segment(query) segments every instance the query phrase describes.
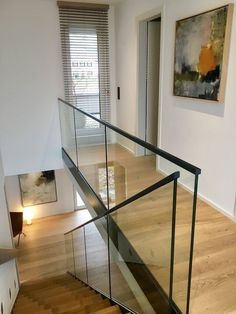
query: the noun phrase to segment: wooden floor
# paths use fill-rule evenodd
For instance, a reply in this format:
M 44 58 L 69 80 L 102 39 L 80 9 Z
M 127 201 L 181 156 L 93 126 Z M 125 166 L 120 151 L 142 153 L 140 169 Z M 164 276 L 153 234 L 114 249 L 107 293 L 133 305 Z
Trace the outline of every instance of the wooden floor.
M 191 309 L 192 314 L 236 314 L 236 224 L 231 221 L 203 202 L 199 200 L 198 205 L 196 229 L 195 249 L 192 284 Z M 135 203 L 135 212 L 133 207 L 129 207 L 113 216 L 130 241 L 165 288 L 168 289 L 168 270 L 171 212 L 171 200 L 172 190 L 169 186 Z M 73 228 L 88 218 L 83 212 L 70 215 L 65 215 L 38 221 L 31 226 L 24 228 L 28 236 L 22 241 L 19 251 L 19 262 L 21 280 L 27 280 L 31 278 L 52 276 L 56 273 L 63 273 L 66 267 L 64 245 L 62 233 Z M 109 159 L 118 179 L 118 183 L 113 189 L 113 203 L 119 202 L 162 178 L 162 174 L 155 172 L 155 161 L 150 157 L 144 158 L 140 157 L 134 158 L 131 153 L 123 149 L 111 146 L 109 152 Z M 184 309 L 185 303 L 190 226 L 191 220 L 191 206 L 192 198 L 191 194 L 180 187 L 178 191 L 177 225 L 176 236 L 176 250 L 174 288 L 174 300 Z M 83 172 L 89 179 L 90 183 L 97 192 L 102 194 L 103 184 L 98 179 L 99 169 L 103 168 L 103 158 L 97 152 L 98 148 L 90 147 L 88 152 L 81 152 L 80 157 L 86 156 L 86 161 L 83 165 Z
M 64 236 L 64 233 L 76 227 L 91 218 L 87 210 L 82 210 L 82 211 L 69 214 L 59 215 L 41 219 L 34 220 L 32 225 L 24 225 L 24 231 L 26 234 L 26 238 L 22 237 L 19 248 L 17 250 L 18 254 L 17 255 L 18 264 L 21 282 L 22 282 L 34 279 L 40 279 L 65 273 L 67 271 Z
M 196 229 L 195 248 L 193 268 L 191 307 L 191 313 L 196 314 L 200 313 L 213 314 L 236 314 L 236 224 L 200 200 L 198 204 Z

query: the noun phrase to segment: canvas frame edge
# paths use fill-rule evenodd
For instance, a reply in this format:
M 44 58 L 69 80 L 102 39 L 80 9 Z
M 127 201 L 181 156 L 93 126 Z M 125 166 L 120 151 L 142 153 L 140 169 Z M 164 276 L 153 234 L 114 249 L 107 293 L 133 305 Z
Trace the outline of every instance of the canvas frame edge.
M 232 27 L 234 8 L 234 3 L 229 3 L 218 7 L 210 9 L 206 11 L 197 13 L 192 15 L 175 21 L 175 36 L 174 55 L 174 59 L 173 80 L 173 84 L 172 95 L 176 97 L 187 99 L 196 99 L 200 101 L 208 102 L 213 103 L 224 103 L 225 99 L 226 82 L 227 78 L 229 59 L 229 55 L 231 40 Z M 222 66 L 222 70 L 220 78 L 220 85 L 218 99 L 216 100 L 207 99 L 195 97 L 180 95 L 176 95 L 175 92 L 175 72 L 176 50 L 176 41 L 177 27 L 177 23 L 200 15 L 224 8 L 224 7 L 228 7 L 227 16 L 227 18 L 225 30 L 225 37 L 223 55 Z
M 223 52 L 222 69 L 220 80 L 220 88 L 219 92 L 218 101 L 220 103 L 224 103 L 225 99 L 226 85 L 228 73 L 229 57 L 230 48 L 231 40 L 232 26 L 234 9 L 234 5 L 232 2 L 225 6 L 228 6 L 227 18 L 225 32 L 224 48 Z

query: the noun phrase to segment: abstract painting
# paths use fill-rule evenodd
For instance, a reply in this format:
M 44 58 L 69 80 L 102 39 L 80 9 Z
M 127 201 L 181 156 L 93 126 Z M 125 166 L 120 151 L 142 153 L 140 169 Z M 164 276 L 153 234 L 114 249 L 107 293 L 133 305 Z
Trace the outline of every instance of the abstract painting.
M 224 93 L 226 77 L 231 25 L 232 21 L 233 5 L 230 4 L 225 6 L 194 16 L 176 22 L 175 62 L 174 77 L 174 95 L 179 96 L 195 98 L 223 102 L 224 100 Z
M 53 169 L 49 171 L 45 171 L 19 175 L 19 180 L 21 193 L 22 205 L 24 207 L 32 206 L 52 202 L 56 202 L 57 200 L 56 184 L 55 177 L 55 173 Z

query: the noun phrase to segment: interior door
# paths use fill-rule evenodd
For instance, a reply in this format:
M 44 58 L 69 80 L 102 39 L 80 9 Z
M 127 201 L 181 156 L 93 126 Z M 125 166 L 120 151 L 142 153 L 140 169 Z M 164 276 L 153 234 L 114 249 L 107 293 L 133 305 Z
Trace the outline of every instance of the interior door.
M 158 20 L 149 21 L 147 30 L 148 34 L 147 49 L 147 89 L 146 112 L 146 141 L 155 146 L 157 146 L 158 138 L 158 113 L 159 91 L 159 79 L 160 57 L 160 37 L 161 23 L 160 19 L 156 19 Z

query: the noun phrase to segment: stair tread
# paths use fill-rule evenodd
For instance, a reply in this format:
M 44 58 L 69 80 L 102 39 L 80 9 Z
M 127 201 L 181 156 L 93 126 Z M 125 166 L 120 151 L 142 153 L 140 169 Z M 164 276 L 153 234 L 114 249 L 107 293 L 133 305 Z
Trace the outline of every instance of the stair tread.
M 21 288 L 22 291 L 31 291 L 33 287 L 35 291 L 44 291 L 49 290 L 53 288 L 64 287 L 72 287 L 76 288 L 81 289 L 85 287 L 87 287 L 83 284 L 78 282 L 62 283 L 56 282 L 52 282 L 50 283 L 46 283 L 43 285 L 37 285 L 36 287 L 36 284 L 32 285 L 22 285 Z
M 60 312 L 60 314 L 87 314 L 86 310 L 83 308 L 84 309 L 76 308 L 77 307 L 70 309 L 64 312 Z
M 75 302 L 73 302 L 69 303 L 70 306 L 76 306 L 76 302 L 80 301 L 81 303 L 81 307 L 84 307 L 92 303 L 95 303 L 100 301 L 101 297 L 97 295 L 98 296 L 87 297 L 80 300 L 75 300 Z M 64 304 L 59 304 L 55 306 L 57 308 L 62 311 L 63 310 L 67 311 L 65 310 L 68 308 L 68 303 L 62 303 Z
M 37 279 L 32 280 L 28 281 L 25 281 L 21 284 L 26 285 L 32 285 L 37 284 L 37 285 L 44 282 L 51 282 L 57 280 L 62 280 L 64 279 L 73 280 L 75 279 L 68 274 L 66 273 L 63 274 L 61 274 L 53 277 L 49 277 Z
M 42 314 L 51 314 L 53 313 L 51 309 L 46 309 L 34 311 L 33 309 L 31 310 L 30 308 L 28 311 L 27 309 L 27 313 L 25 310 L 13 310 L 13 312 L 11 313 L 16 314 L 29 314 L 33 313 Z
M 92 312 L 97 311 L 111 307 L 111 305 L 109 301 L 107 300 L 102 300 L 105 302 L 102 302 L 98 303 L 98 302 L 95 304 L 91 304 L 87 306 L 86 305 L 86 310 L 88 313 Z M 106 302 L 107 301 L 109 302 Z
M 115 306 L 111 306 L 97 311 L 89 312 L 91 314 L 121 314 L 121 313 L 120 309 L 118 305 L 113 305 Z
M 15 309 L 14 307 L 15 311 L 25 311 L 25 313 L 30 312 L 34 312 L 32 311 L 39 312 L 37 311 L 47 310 L 42 306 L 40 306 L 36 304 L 35 305 L 29 304 L 29 305 L 17 307 L 16 305 Z
M 42 308 L 44 307 L 38 304 L 38 303 L 33 300 L 32 300 L 29 298 L 25 297 L 20 299 L 18 297 L 15 304 L 15 308 L 19 308 L 18 309 L 22 308 L 33 307 L 38 308 L 36 307 L 41 308 Z
M 61 314 L 87 314 L 91 313 L 96 314 L 121 314 L 120 310 L 118 306 L 111 306 L 110 301 L 99 294 L 85 284 L 68 275 L 61 275 L 56 277 L 42 279 L 24 283 L 22 285 L 13 310 L 13 314 L 25 314 L 29 313 L 46 314 L 50 314 L 54 313 Z
M 97 311 L 101 309 L 104 309 L 111 306 L 109 301 L 104 299 L 100 301 L 99 302 L 82 307 L 80 306 L 76 306 L 76 305 L 71 307 L 71 309 L 61 313 L 61 314 L 74 313 L 90 313 L 91 311 Z M 93 310 L 92 309 L 93 307 Z
M 91 304 L 91 301 L 94 302 L 93 305 L 95 305 L 100 302 L 100 299 L 97 298 L 92 300 L 91 299 L 91 298 L 88 300 L 89 299 L 83 300 L 84 299 L 80 300 L 76 299 L 72 300 L 71 299 L 67 300 L 67 299 L 62 300 L 59 302 L 49 302 L 45 301 L 44 305 L 46 308 L 50 307 L 58 311 L 63 312 L 68 310 L 68 308 L 72 309 L 77 308 L 81 309 L 80 310 L 88 308 L 86 307 Z M 105 306 L 105 304 L 102 305 Z M 102 299 L 101 300 L 102 301 L 103 301 Z
M 80 299 L 84 299 L 88 298 L 91 299 L 92 297 L 101 298 L 100 295 L 97 294 L 93 291 L 89 292 L 91 291 L 81 293 L 75 292 L 66 291 L 63 294 L 46 296 L 37 295 L 39 296 L 33 295 L 31 295 L 32 299 L 36 300 L 37 299 L 40 304 L 52 303 L 56 304 L 72 302 L 74 301 L 79 302 Z
M 62 294 L 66 292 L 77 293 L 83 294 L 91 291 L 91 289 L 87 287 L 79 288 L 81 287 L 61 287 L 63 286 L 57 287 L 57 286 L 50 289 L 46 289 L 41 291 L 36 290 L 22 291 L 22 294 L 28 296 L 28 295 L 47 296 L 53 295 L 58 294 L 56 295 Z

